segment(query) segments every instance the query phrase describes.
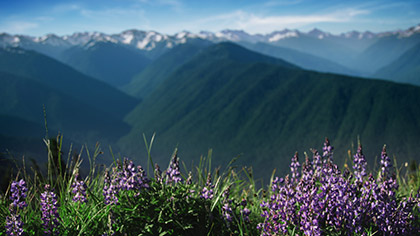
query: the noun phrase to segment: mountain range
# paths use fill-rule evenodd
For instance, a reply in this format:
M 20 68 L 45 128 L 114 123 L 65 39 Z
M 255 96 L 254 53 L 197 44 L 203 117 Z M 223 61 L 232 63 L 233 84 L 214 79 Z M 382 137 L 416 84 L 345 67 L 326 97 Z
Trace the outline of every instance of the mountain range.
M 44 114 L 50 135 L 60 132 L 73 143 L 94 145 L 97 140 L 145 164 L 142 134 L 150 137 L 155 131 L 157 135 L 152 151 L 153 159 L 164 164 L 176 146 L 180 156 L 188 164 L 194 162 L 210 148 L 214 150 L 214 164 L 227 164 L 234 156 L 241 155 L 240 164 L 253 166 L 256 175 L 267 178 L 265 169 L 276 167 L 282 173 L 287 172 L 289 160 L 295 151 L 308 152 L 310 147 L 319 148 L 325 137 L 329 137 L 336 148 L 337 163 L 344 163 L 359 136 L 365 147 L 365 153 L 370 163 L 378 156 L 383 144 L 387 144 L 389 152 L 397 156 L 399 163 L 411 160 L 418 160 L 420 132 L 420 96 L 419 65 L 420 25 L 407 30 L 384 33 L 356 32 L 334 35 L 315 29 L 307 33 L 294 30 L 283 30 L 264 35 L 250 35 L 243 31 L 201 32 L 197 34 L 182 32 L 170 36 L 151 31 L 128 30 L 119 34 L 77 33 L 67 36 L 48 35 L 40 37 L 0 34 L 0 154 L 7 150 L 18 151 L 35 156 L 41 151 L 33 143 L 41 143 L 46 132 Z
M 45 54 L 70 65 L 76 69 L 111 84 L 116 82 L 109 78 L 112 75 L 117 74 L 122 77 L 122 82 L 117 86 L 124 87 L 133 76 L 141 71 L 147 64 L 156 59 L 177 45 L 184 44 L 200 39 L 215 43 L 228 41 L 238 43 L 260 53 L 290 61 L 303 68 L 323 72 L 328 72 L 367 77 L 372 77 L 380 75 L 382 79 L 390 79 L 390 76 L 383 76 L 378 72 L 396 61 L 403 54 L 420 42 L 420 25 L 408 29 L 378 33 L 353 31 L 335 35 L 315 28 L 308 32 L 286 29 L 266 34 L 251 34 L 238 30 L 225 30 L 215 33 L 203 31 L 196 34 L 184 31 L 171 35 L 162 34 L 154 31 L 127 30 L 117 34 L 107 34 L 96 32 L 75 33 L 71 35 L 59 36 L 51 34 L 40 37 L 34 37 L 22 35 L 12 35 L 5 33 L 0 33 L 0 47 L 19 47 L 36 51 Z M 107 64 L 104 60 L 114 64 L 115 70 L 109 73 Z M 403 78 L 392 76 L 392 80 L 398 82 L 408 82 Z M 142 59 L 136 60 L 137 64 L 130 64 L 133 58 L 143 57 Z M 127 65 L 116 65 L 123 60 Z M 117 55 L 114 51 L 119 51 Z

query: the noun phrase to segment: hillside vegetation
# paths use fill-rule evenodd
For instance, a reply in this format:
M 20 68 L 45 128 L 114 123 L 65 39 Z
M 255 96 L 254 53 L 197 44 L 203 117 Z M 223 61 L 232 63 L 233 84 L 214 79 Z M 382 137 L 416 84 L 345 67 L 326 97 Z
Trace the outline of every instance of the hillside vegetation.
M 369 80 L 339 75 L 302 70 L 283 61 L 265 56 L 255 57 L 254 53 L 232 43 L 221 43 L 207 48 L 173 73 L 127 116 L 126 120 L 133 128 L 129 135 L 121 139 L 120 143 L 125 151 L 138 144 L 143 132 L 148 136 L 156 132 L 157 136 L 155 144 L 154 154 L 158 157 L 168 155 L 176 145 L 183 151 L 179 153 L 187 163 L 206 153 L 209 148 L 215 149 L 214 161 L 220 163 L 238 155 L 244 164 L 253 166 L 258 174 L 263 174 L 266 167 L 274 165 L 279 166 L 295 151 L 308 151 L 305 146 L 317 147 L 316 141 L 326 136 L 331 137 L 342 152 L 336 154 L 338 163 L 343 163 L 351 146 L 358 136 L 372 149 L 364 150 L 372 163 L 375 157 L 374 150 L 386 144 L 406 160 L 416 159 L 416 155 L 420 150 L 415 140 L 419 140 L 420 128 L 420 88 L 376 80 Z M 136 147 L 135 156 L 146 151 Z M 280 170 L 285 171 L 287 166 Z

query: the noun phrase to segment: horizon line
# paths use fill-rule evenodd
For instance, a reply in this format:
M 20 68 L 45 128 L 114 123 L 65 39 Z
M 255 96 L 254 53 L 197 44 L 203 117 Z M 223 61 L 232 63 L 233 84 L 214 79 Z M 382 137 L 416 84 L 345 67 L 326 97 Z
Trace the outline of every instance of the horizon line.
M 420 27 L 420 23 L 409 27 L 405 29 L 398 29 L 375 32 L 372 30 L 363 30 L 365 31 L 353 30 L 342 32 L 337 34 L 322 30 L 320 27 L 315 27 L 308 31 L 302 31 L 298 29 L 291 29 L 287 27 L 283 28 L 284 29 L 275 30 L 269 33 L 249 33 L 242 29 L 229 29 L 229 28 L 218 31 L 200 30 L 199 33 L 187 30 L 181 30 L 174 34 L 164 33 L 154 30 L 144 30 L 137 28 L 132 28 L 123 30 L 117 33 L 107 33 L 99 31 L 76 31 L 70 34 L 58 34 L 50 32 L 51 33 L 45 33 L 39 36 L 35 36 L 27 34 L 18 34 L 20 33 L 15 34 L 6 32 L 7 31 L 0 32 L 0 34 L 7 34 L 13 36 L 27 36 L 35 38 L 46 37 L 44 36 L 54 35 L 60 37 L 70 36 L 75 34 L 82 33 L 88 33 L 93 34 L 97 33 L 107 35 L 114 35 L 123 33 L 129 31 L 154 32 L 162 35 L 173 36 L 184 32 L 198 35 L 202 33 L 207 33 L 206 32 L 215 34 L 221 32 L 228 31 L 232 31 L 243 32 L 251 36 L 263 35 L 268 35 L 276 32 L 287 31 L 296 31 L 302 33 L 309 33 L 315 30 L 318 30 L 324 33 L 334 36 L 339 36 L 344 34 L 353 32 L 364 33 L 383 34 L 390 33 L 401 32 L 413 29 L 417 27 Z

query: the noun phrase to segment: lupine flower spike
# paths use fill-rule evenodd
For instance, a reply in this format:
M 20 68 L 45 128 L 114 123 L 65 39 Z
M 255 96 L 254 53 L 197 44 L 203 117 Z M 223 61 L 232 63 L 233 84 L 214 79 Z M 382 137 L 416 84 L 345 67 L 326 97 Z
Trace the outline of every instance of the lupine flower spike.
M 24 232 L 23 228 L 23 224 L 21 216 L 18 212 L 23 209 L 27 206 L 25 199 L 27 197 L 27 193 L 28 189 L 27 188 L 26 183 L 22 178 L 21 180 L 12 182 L 10 190 L 11 194 L 10 198 L 12 201 L 9 208 L 10 215 L 6 217 L 6 231 L 7 235 L 22 235 Z
M 87 202 L 86 193 L 87 187 L 84 181 L 79 179 L 79 174 L 76 174 L 74 180 L 74 181 L 71 187 L 72 189 L 72 193 L 74 194 L 73 201 L 76 202 L 84 203 Z
M 41 205 L 42 217 L 44 233 L 46 235 L 59 235 L 59 231 L 58 228 L 60 224 L 59 221 L 58 204 L 57 197 L 55 193 L 51 191 L 50 185 L 47 184 L 45 187 L 45 192 L 41 194 Z
M 298 180 L 300 177 L 300 165 L 298 157 L 298 153 L 296 152 L 292 159 L 290 166 L 290 168 L 292 176 L 292 181 L 298 181 Z
M 382 179 L 386 179 L 392 176 L 391 175 L 392 164 L 391 160 L 387 154 L 386 149 L 386 145 L 384 145 L 383 148 L 381 155 L 381 162 L 380 160 L 381 168 L 381 177 Z
M 354 161 L 353 159 L 354 164 L 353 166 L 354 170 L 354 174 L 356 178 L 356 182 L 357 180 L 359 183 L 363 182 L 362 179 L 367 175 L 366 173 L 366 169 L 367 163 L 365 157 L 362 152 L 362 147 L 363 146 L 359 145 L 357 152 L 354 156 Z
M 251 212 L 247 207 L 247 203 L 246 199 L 242 199 L 241 203 L 240 205 L 244 208 L 242 209 L 241 210 L 241 214 L 243 218 L 243 219 L 245 222 L 249 222 L 249 216 Z
M 324 162 L 333 162 L 333 145 L 332 147 L 328 138 L 325 138 L 325 140 L 323 148 L 323 155 Z
M 207 179 L 206 184 L 203 189 L 201 193 L 201 197 L 207 200 L 211 200 L 213 197 L 213 191 L 214 185 L 213 187 L 211 179 L 211 175 L 209 172 Z
M 181 176 L 179 169 L 179 161 L 176 153 L 174 155 L 171 160 L 170 164 L 166 172 L 166 184 L 175 183 L 175 184 L 182 181 Z
M 231 186 L 228 186 L 222 195 L 223 197 L 222 205 L 223 203 L 222 210 L 222 215 L 227 222 L 229 227 L 229 222 L 232 222 L 232 209 L 230 205 L 231 204 L 231 200 L 229 198 L 230 190 Z
M 103 190 L 104 202 L 106 205 L 111 204 L 117 205 L 118 203 L 118 196 L 119 190 L 118 183 L 114 177 L 113 179 L 114 176 L 111 177 L 108 170 L 105 171 L 104 185 Z

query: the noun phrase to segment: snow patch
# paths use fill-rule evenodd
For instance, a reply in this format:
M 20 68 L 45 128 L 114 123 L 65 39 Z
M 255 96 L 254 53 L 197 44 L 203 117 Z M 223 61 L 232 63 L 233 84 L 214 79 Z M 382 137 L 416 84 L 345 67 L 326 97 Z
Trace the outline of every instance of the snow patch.
M 188 33 L 184 31 L 182 32 L 177 34 L 176 37 L 177 39 L 181 39 L 185 37 L 187 34 Z
M 132 34 L 125 34 L 123 35 L 122 36 L 123 40 L 122 41 L 123 44 L 130 44 L 134 38 L 134 35 Z
M 148 45 L 150 41 L 146 38 L 147 39 L 145 39 L 142 41 L 137 42 L 137 46 L 135 46 L 139 49 L 145 49 L 147 45 Z
M 282 39 L 293 37 L 298 37 L 298 34 L 294 31 L 288 31 L 290 32 L 282 33 L 278 33 L 274 35 L 267 40 L 270 42 L 274 42 L 278 41 Z
M 155 37 L 155 41 L 158 42 L 162 41 L 163 38 L 162 35 L 158 35 Z

